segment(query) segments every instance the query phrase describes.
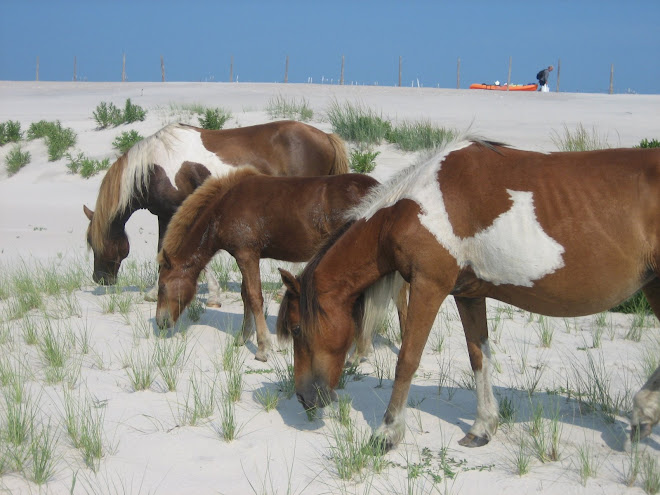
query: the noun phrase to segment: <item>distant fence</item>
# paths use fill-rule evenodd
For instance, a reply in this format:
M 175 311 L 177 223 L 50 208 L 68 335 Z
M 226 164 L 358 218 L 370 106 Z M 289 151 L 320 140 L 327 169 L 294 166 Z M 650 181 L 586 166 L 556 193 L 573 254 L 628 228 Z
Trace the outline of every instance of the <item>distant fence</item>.
M 398 64 L 398 86 L 402 87 L 403 57 L 399 55 Z M 340 77 L 338 81 L 338 85 L 344 85 L 345 56 L 341 55 L 341 60 Z M 611 64 L 610 70 L 609 89 L 609 94 L 614 94 L 614 64 Z M 556 92 L 560 92 L 561 59 L 557 61 L 556 84 Z M 121 82 L 127 81 L 126 66 L 126 54 L 122 53 L 122 63 Z M 460 90 L 460 81 L 461 61 L 460 56 L 457 60 L 456 72 L 456 88 Z M 234 82 L 234 57 L 231 55 L 229 66 L 229 82 Z M 284 75 L 283 82 L 288 84 L 289 58 L 288 54 L 285 59 Z M 160 55 L 161 78 L 162 82 L 166 82 L 164 57 Z M 509 58 L 507 85 L 511 86 L 511 76 L 513 61 L 511 56 Z M 73 68 L 73 81 L 78 81 L 77 70 L 77 57 L 74 55 Z M 36 81 L 39 81 L 39 55 L 36 58 Z M 417 81 L 418 88 L 420 85 L 418 79 Z M 312 82 L 310 77 L 307 82 Z M 326 82 L 323 78 L 321 82 Z M 412 84 L 414 87 L 414 80 Z

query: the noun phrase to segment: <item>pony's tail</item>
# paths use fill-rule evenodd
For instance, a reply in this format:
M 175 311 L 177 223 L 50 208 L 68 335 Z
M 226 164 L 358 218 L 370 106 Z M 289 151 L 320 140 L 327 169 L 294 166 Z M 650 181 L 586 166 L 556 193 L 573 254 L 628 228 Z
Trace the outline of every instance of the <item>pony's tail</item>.
M 357 329 L 355 353 L 349 359 L 350 364 L 357 364 L 361 358 L 365 357 L 369 354 L 372 347 L 372 341 L 374 333 L 383 325 L 387 316 L 387 312 L 390 300 L 395 300 L 403 285 L 404 281 L 399 273 L 395 271 L 382 278 L 364 291 L 363 312 L 361 322 Z
M 344 174 L 349 172 L 349 161 L 345 145 L 342 139 L 337 134 L 331 133 L 333 134 L 327 134 L 329 140 L 335 152 L 335 159 L 329 175 L 337 175 Z

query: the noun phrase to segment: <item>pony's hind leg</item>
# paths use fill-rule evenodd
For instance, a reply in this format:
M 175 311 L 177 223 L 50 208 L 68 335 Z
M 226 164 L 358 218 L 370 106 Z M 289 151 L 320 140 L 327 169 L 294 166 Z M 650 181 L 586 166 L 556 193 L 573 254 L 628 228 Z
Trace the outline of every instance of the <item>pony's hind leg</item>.
M 498 425 L 499 413 L 497 401 L 493 393 L 490 378 L 490 353 L 488 341 L 488 335 L 485 298 L 473 299 L 454 297 L 464 329 L 471 366 L 475 376 L 477 403 L 477 414 L 475 422 L 463 439 L 458 442 L 461 446 L 478 447 L 487 444 L 495 433 Z
M 636 441 L 640 440 L 650 435 L 652 431 L 652 427 L 660 421 L 660 366 L 636 394 L 633 399 L 633 408 L 631 418 L 631 440 Z M 648 301 L 656 317 L 660 318 L 660 281 L 657 277 L 645 285 L 642 290 Z
M 205 266 L 205 271 L 208 287 L 209 296 L 206 303 L 207 306 L 210 307 L 220 308 L 221 306 L 220 292 L 221 292 L 219 283 L 218 282 L 209 263 Z
M 261 286 L 259 263 L 259 255 L 251 253 L 235 256 L 242 275 L 242 293 L 244 308 L 244 315 L 247 316 L 248 309 L 254 319 L 257 335 L 257 351 L 254 358 L 265 363 L 272 348 L 269 331 L 266 323 L 263 311 L 263 298 Z M 244 323 L 243 340 L 246 341 L 252 332 L 252 327 L 248 330 Z

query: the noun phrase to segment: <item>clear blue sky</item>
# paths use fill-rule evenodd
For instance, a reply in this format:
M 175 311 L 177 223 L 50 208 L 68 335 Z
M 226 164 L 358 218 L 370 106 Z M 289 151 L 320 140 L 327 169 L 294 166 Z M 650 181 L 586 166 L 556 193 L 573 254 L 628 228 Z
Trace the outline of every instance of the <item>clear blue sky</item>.
M 40 80 L 72 81 L 74 55 L 77 59 L 77 79 L 92 81 L 121 81 L 122 54 L 126 53 L 126 73 L 129 81 L 160 81 L 160 56 L 164 56 L 167 81 L 228 81 L 231 56 L 234 61 L 234 77 L 243 82 L 283 82 L 285 59 L 289 55 L 289 82 L 321 82 L 322 78 L 338 81 L 342 58 L 345 54 L 345 83 L 397 85 L 399 55 L 403 59 L 402 84 L 409 87 L 412 81 L 426 87 L 456 87 L 457 58 L 461 58 L 461 88 L 475 82 L 507 81 L 509 57 L 512 57 L 512 83 L 532 82 L 538 70 L 561 59 L 560 90 L 578 92 L 606 92 L 609 86 L 610 66 L 614 64 L 614 92 L 660 93 L 660 0 L 569 0 L 372 1 L 368 0 L 300 1 L 252 0 L 219 1 L 96 0 L 0 0 L 0 80 L 34 80 L 37 55 L 40 60 Z M 556 82 L 556 70 L 549 81 L 554 91 Z

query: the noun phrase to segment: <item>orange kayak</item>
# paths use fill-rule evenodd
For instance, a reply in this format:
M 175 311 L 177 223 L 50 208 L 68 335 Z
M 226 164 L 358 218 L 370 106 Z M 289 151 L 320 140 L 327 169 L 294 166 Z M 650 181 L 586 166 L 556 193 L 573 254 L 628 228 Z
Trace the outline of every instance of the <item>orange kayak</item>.
M 496 90 L 503 91 L 535 91 L 539 88 L 537 84 L 532 84 L 518 85 L 514 84 L 507 86 L 506 84 L 502 85 L 496 85 L 480 84 L 476 83 L 470 85 L 470 89 Z

